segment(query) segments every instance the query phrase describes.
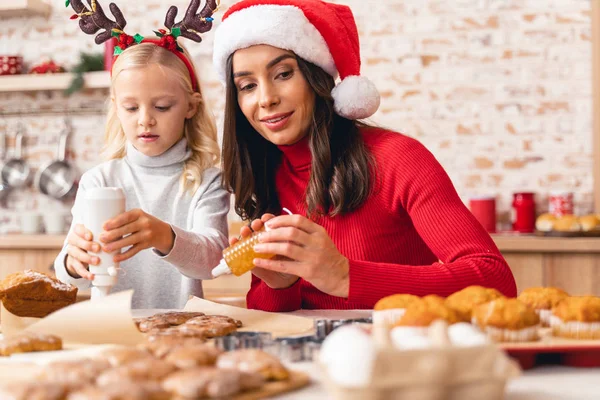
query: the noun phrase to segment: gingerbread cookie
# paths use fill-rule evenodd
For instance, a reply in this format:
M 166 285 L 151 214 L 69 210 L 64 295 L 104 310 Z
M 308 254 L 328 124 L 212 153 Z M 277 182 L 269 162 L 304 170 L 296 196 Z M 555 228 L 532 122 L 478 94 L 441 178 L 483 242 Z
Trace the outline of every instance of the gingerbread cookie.
M 63 385 L 58 383 L 36 382 L 22 383 L 20 382 L 1 386 L 0 389 L 0 399 L 7 400 L 63 400 L 67 392 L 67 388 Z
M 98 376 L 96 381 L 98 385 L 104 386 L 109 385 L 119 385 L 125 381 L 160 381 L 168 375 L 176 370 L 176 367 L 161 360 L 147 358 L 119 366 L 105 371 Z
M 223 352 L 210 344 L 200 344 L 202 345 L 188 346 L 180 346 L 177 348 L 172 350 L 165 358 L 166 361 L 181 369 L 190 368 L 200 366 L 207 366 L 214 365 L 218 357 Z
M 62 341 L 59 337 L 52 335 L 45 335 L 26 332 L 13 337 L 0 340 L 0 356 L 10 356 L 11 354 L 40 351 L 47 351 L 62 350 Z
M 260 373 L 266 380 L 283 380 L 288 379 L 289 375 L 288 371 L 281 363 L 279 359 L 259 349 L 242 349 L 221 354 L 217 360 L 216 364 L 218 368 L 231 369 L 235 369 L 243 372 L 252 373 Z
M 155 357 L 162 358 L 164 357 L 172 351 L 182 346 L 190 346 L 201 345 L 207 341 L 202 337 L 187 337 L 174 334 L 166 334 L 163 332 L 146 336 L 146 342 L 142 344 L 141 343 L 140 348 L 144 349 L 154 354 Z
M 139 323 L 138 328 L 141 332 L 148 332 L 159 329 L 165 329 L 174 326 L 180 325 L 192 318 L 201 316 L 205 313 L 197 312 L 168 312 L 166 313 L 162 313 L 138 320 Z

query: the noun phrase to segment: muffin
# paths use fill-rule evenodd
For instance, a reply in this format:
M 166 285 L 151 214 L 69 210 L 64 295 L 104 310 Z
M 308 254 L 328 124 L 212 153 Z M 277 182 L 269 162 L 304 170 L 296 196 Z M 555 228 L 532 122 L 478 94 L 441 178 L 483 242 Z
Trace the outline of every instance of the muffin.
M 538 332 L 540 325 L 540 319 L 535 310 L 517 299 L 502 298 L 498 298 L 487 303 L 481 304 L 474 308 L 472 313 L 473 317 L 472 322 L 475 324 L 493 340 L 499 342 L 520 342 L 531 341 L 539 339 Z
M 579 297 L 568 297 L 559 302 L 552 310 L 552 314 L 550 318 L 550 323 L 554 336 L 578 339 L 600 339 L 600 297 L 590 296 L 583 296 Z
M 419 349 L 432 347 L 434 344 L 430 337 L 429 328 L 435 321 L 442 320 L 449 324 L 454 324 L 460 321 L 456 311 L 439 302 L 439 299 L 428 297 L 421 300 L 408 306 L 405 313 L 396 323 L 390 332 L 390 338 L 394 346 L 399 349 Z
M 491 288 L 486 288 L 481 286 L 473 285 L 454 293 L 447 298 L 445 304 L 449 307 L 457 311 L 462 321 L 471 321 L 472 311 L 478 305 L 500 298 L 504 297 L 498 290 Z
M 523 290 L 518 297 L 519 300 L 535 310 L 540 317 L 542 326 L 546 327 L 550 326 L 550 321 L 551 311 L 560 301 L 569 296 L 568 293 L 559 288 L 549 287 L 535 287 Z
M 453 309 L 443 304 L 422 300 L 408 306 L 403 316 L 395 323 L 394 327 L 428 327 L 435 321 L 441 319 L 445 321 L 449 324 L 453 324 L 461 321 L 458 313 Z
M 428 304 L 432 305 L 436 305 L 445 306 L 445 301 L 447 300 L 443 297 L 433 294 L 431 295 L 427 295 L 421 298 L 424 301 Z
M 397 294 L 388 296 L 381 299 L 375 304 L 373 314 L 373 324 L 390 326 L 396 323 L 400 317 L 404 314 L 406 307 L 413 303 L 420 301 L 421 299 L 417 296 L 409 294 Z
M 600 220 L 598 218 L 595 214 L 590 214 L 588 215 L 582 216 L 579 218 L 579 222 L 581 226 L 581 229 L 586 232 L 591 231 L 597 229 L 600 224 Z
M 581 231 L 581 226 L 578 217 L 574 215 L 568 214 L 560 217 L 555 221 L 554 226 L 554 231 L 565 232 L 577 232 Z
M 554 224 L 556 220 L 556 218 L 553 214 L 549 213 L 544 213 L 537 217 L 535 224 L 537 230 L 543 232 L 549 232 L 553 230 L 554 228 Z

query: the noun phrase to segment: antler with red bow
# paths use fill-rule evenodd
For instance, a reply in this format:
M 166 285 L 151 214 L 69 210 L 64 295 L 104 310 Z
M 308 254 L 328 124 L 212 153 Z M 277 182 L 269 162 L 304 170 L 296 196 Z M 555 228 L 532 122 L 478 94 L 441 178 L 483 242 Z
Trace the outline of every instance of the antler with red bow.
M 175 23 L 175 19 L 179 9 L 175 6 L 171 6 L 166 14 L 165 25 L 171 31 L 179 29 L 180 35 L 196 42 L 203 41 L 199 34 L 209 31 L 212 27 L 213 20 L 212 16 L 218 9 L 220 4 L 220 0 L 206 0 L 206 3 L 200 12 L 198 13 L 201 1 L 199 0 L 192 0 L 189 5 L 182 21 Z

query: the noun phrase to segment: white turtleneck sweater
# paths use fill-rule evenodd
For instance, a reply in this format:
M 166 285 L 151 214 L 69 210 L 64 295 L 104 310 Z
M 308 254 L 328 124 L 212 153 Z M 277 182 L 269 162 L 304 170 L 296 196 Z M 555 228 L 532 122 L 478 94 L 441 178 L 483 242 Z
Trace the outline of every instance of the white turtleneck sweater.
M 130 259 L 120 263 L 122 270 L 118 276 L 118 282 L 111 292 L 134 289 L 132 308 L 160 308 L 164 309 L 183 308 L 190 295 L 203 297 L 202 279 L 211 279 L 211 269 L 218 264 L 222 256 L 222 251 L 227 245 L 227 216 L 229 208 L 229 195 L 222 187 L 220 170 L 212 167 L 203 173 L 201 186 L 192 194 L 180 190 L 180 181 L 185 160 L 191 156 L 186 140 L 182 139 L 163 154 L 155 157 L 146 156 L 129 143 L 125 158 L 112 160 L 101 164 L 83 174 L 72 211 L 73 219 L 71 231 L 76 224 L 82 224 L 84 208 L 84 191 L 97 187 L 121 187 L 126 195 L 126 210 L 138 208 L 170 224 L 175 234 L 174 244 L 170 253 L 165 256 L 153 249 L 142 250 Z M 67 241 L 54 262 L 56 275 L 62 282 L 74 284 L 81 289 L 90 288 L 90 280 L 76 279 L 69 275 L 65 266 Z

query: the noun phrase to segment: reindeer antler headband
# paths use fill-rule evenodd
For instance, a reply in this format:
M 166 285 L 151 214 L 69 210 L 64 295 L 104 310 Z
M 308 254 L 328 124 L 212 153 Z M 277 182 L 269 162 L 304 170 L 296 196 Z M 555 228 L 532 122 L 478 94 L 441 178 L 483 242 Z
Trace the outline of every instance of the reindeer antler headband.
M 109 8 L 114 17 L 115 21 L 108 18 L 97 0 L 87 0 L 88 6 L 81 0 L 66 0 L 65 6 L 71 5 L 75 12 L 71 19 L 80 19 L 79 26 L 84 33 L 92 35 L 103 29 L 95 38 L 96 44 L 101 44 L 114 37 L 117 41 L 114 54 L 117 56 L 130 46 L 141 43 L 152 43 L 171 51 L 183 61 L 189 71 L 194 91 L 198 91 L 198 87 L 192 65 L 183 52 L 182 48 L 177 45 L 177 38 L 181 36 L 199 43 L 203 40 L 199 34 L 207 32 L 211 29 L 213 20 L 212 16 L 219 8 L 220 0 L 207 0 L 202 10 L 198 13 L 201 1 L 197 0 L 191 1 L 183 18 L 180 22 L 175 23 L 178 11 L 177 6 L 171 6 L 167 12 L 164 25 L 168 29 L 160 29 L 154 32 L 159 38 L 146 38 L 138 34 L 131 36 L 125 33 L 124 29 L 127 22 L 118 6 L 111 2 Z

